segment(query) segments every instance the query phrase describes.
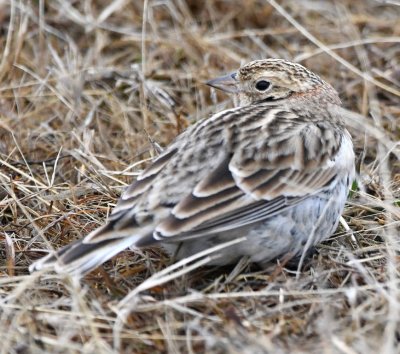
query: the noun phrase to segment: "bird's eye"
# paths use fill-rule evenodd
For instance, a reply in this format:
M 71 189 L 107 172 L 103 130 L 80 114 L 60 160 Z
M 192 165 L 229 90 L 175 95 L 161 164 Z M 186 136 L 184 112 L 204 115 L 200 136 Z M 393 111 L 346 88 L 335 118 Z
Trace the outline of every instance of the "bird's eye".
M 265 80 L 261 80 L 257 82 L 255 86 L 258 91 L 266 91 L 270 86 L 270 82 L 269 82 Z

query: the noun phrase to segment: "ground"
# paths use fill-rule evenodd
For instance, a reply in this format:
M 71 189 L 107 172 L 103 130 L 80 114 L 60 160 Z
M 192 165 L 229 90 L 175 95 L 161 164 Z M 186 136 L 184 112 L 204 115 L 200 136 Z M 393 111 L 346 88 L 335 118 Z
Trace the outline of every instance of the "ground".
M 399 246 L 400 150 L 400 7 L 397 1 L 224 0 L 115 1 L 11 1 L 0 2 L 0 339 L 4 353 L 397 353 L 400 334 Z M 339 228 L 332 238 L 320 245 L 299 273 L 278 262 L 263 271 L 241 263 L 235 267 L 220 269 L 201 266 L 171 268 L 174 263 L 157 247 L 137 252 L 125 251 L 80 281 L 52 274 L 29 274 L 27 266 L 47 252 L 82 237 L 105 221 L 122 191 L 157 153 L 157 145 L 165 146 L 186 127 L 200 119 L 232 105 L 230 98 L 203 85 L 205 81 L 233 70 L 250 60 L 269 57 L 283 58 L 299 62 L 319 74 L 336 88 L 346 109 L 358 113 L 345 118 L 354 141 L 357 160 L 357 176 Z

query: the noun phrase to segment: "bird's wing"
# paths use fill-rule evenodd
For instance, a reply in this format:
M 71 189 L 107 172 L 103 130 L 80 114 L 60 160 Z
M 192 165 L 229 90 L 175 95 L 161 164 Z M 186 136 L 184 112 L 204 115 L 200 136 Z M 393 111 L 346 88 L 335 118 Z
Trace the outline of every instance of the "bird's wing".
M 261 138 L 253 137 L 251 141 L 246 140 L 247 133 L 241 130 L 245 136 L 237 138 L 238 143 L 231 153 L 227 153 L 218 166 L 209 172 L 193 189 L 191 193 L 174 205 L 169 215 L 157 225 L 153 237 L 159 240 L 171 241 L 214 234 L 220 232 L 235 229 L 270 217 L 296 205 L 309 196 L 317 193 L 330 184 L 337 174 L 347 170 L 347 164 L 352 163 L 352 153 L 351 141 L 344 128 L 337 127 L 327 122 L 315 123 L 303 121 L 292 111 L 274 111 L 275 119 L 269 119 L 269 124 L 260 129 L 249 124 L 248 129 L 259 129 Z M 341 145 L 344 138 L 349 145 L 345 146 L 351 150 L 348 156 L 344 156 L 347 161 L 337 161 L 338 156 L 342 159 Z
M 152 198 L 151 191 L 152 185 L 158 182 L 157 178 L 172 159 L 181 157 L 178 149 L 172 147 L 160 156 L 155 161 L 124 194 L 111 216 L 108 224 L 84 238 L 84 243 L 101 242 L 110 238 L 120 238 L 123 234 L 132 235 L 145 225 L 146 217 L 153 223 L 154 232 L 143 235 L 134 243 L 139 245 L 152 243 L 156 240 L 176 241 L 188 238 L 203 236 L 234 229 L 265 219 L 290 208 L 329 185 L 340 171 L 340 164 L 336 161 L 343 139 L 349 140 L 345 129 L 328 122 L 312 123 L 300 117 L 293 111 L 269 108 L 262 114 L 258 114 L 245 126 L 240 127 L 229 143 L 232 147 L 226 150 L 216 167 L 210 168 L 208 163 L 208 172 L 177 201 L 158 211 L 158 219 L 154 224 L 154 215 L 146 212 L 144 217 L 138 216 L 138 210 L 134 207 L 136 198 Z M 185 181 L 178 180 L 174 183 L 184 188 Z M 258 133 L 252 135 L 250 129 Z
M 173 144 L 156 159 L 153 163 L 124 194 L 106 225 L 94 231 L 78 242 L 44 258 L 30 267 L 32 271 L 55 265 L 57 271 L 84 273 L 108 259 L 131 244 L 139 246 L 153 243 L 159 240 L 178 242 L 188 238 L 209 235 L 238 228 L 265 219 L 294 206 L 303 200 L 327 187 L 337 174 L 344 173 L 353 162 L 351 141 L 346 130 L 328 122 L 313 123 L 301 120 L 295 112 L 268 108 L 264 110 L 258 110 L 245 125 L 238 127 L 236 121 L 240 120 L 240 112 L 222 114 L 217 118 L 230 119 L 229 132 L 222 145 L 211 152 L 219 153 L 219 162 L 213 169 L 207 160 L 200 166 L 193 166 L 197 159 L 192 160 L 192 170 L 185 175 L 170 179 L 169 183 L 165 184 L 165 178 L 171 175 L 170 167 L 180 161 L 186 165 L 191 157 L 191 152 L 185 156 L 180 143 Z M 159 193 L 169 195 L 159 205 L 158 210 L 146 210 L 141 203 L 162 199 Z M 197 125 L 197 131 L 203 131 L 205 126 Z M 193 184 L 187 181 L 199 175 Z M 210 148 L 206 146 L 203 150 L 209 152 Z M 219 130 L 221 125 L 215 120 Z M 346 156 L 345 150 L 351 151 Z M 188 145 L 182 148 L 189 149 Z

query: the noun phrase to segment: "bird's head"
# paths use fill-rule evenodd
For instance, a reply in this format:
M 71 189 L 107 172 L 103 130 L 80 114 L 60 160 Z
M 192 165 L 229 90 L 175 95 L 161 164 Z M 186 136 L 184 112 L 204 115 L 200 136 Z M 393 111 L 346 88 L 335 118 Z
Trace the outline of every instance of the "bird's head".
M 297 95 L 297 97 L 309 94 L 314 96 L 321 91 L 331 96 L 331 101 L 335 103 L 340 102 L 335 90 L 318 76 L 300 64 L 294 63 L 281 59 L 265 59 L 250 62 L 240 68 L 236 71 L 224 76 L 213 79 L 207 82 L 207 85 L 235 95 L 237 105 L 243 106 L 259 102 L 271 102 L 290 98 Z

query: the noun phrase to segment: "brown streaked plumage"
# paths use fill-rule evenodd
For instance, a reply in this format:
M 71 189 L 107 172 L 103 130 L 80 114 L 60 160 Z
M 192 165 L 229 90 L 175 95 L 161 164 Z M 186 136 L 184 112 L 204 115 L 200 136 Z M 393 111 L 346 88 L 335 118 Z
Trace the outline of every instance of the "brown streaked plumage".
M 136 248 L 158 243 L 179 259 L 236 237 L 247 236 L 246 240 L 227 249 L 223 256 L 214 260 L 215 265 L 235 262 L 242 256 L 249 256 L 251 260 L 262 264 L 289 253 L 296 255 L 303 251 L 305 244 L 313 245 L 330 236 L 336 229 L 354 173 L 354 156 L 351 139 L 335 109 L 340 103 L 337 93 L 330 85 L 301 65 L 278 59 L 252 61 L 229 75 L 210 81 L 209 85 L 233 94 L 238 107 L 220 112 L 189 127 L 154 161 L 122 195 L 107 224 L 78 241 L 40 260 L 31 266 L 31 271 L 53 266 L 58 272 L 86 273 L 130 245 Z

